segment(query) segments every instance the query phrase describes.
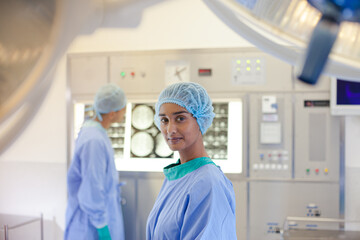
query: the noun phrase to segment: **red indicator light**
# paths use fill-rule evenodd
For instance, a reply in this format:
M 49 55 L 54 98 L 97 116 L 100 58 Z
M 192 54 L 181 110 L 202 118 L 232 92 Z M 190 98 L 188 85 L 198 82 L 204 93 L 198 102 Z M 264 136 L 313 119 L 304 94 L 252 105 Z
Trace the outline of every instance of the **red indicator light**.
M 133 72 L 131 72 L 131 76 L 135 76 L 135 73 Z
M 201 76 L 211 76 L 212 74 L 212 69 L 199 69 L 198 71 L 198 75 Z
M 319 169 L 315 169 L 315 172 L 318 173 L 319 173 Z

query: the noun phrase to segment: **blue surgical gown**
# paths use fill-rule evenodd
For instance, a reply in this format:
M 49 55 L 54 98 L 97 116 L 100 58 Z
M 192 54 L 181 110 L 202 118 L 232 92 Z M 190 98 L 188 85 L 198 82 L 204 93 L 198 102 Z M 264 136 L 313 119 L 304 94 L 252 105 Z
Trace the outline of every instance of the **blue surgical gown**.
M 235 198 L 232 184 L 218 167 L 212 162 L 210 158 L 203 157 L 192 160 L 183 164 L 178 163 L 170 165 L 164 169 L 166 178 L 152 210 L 148 218 L 147 225 L 147 240 L 200 240 L 219 239 L 230 240 L 237 239 L 236 234 L 235 205 Z
M 121 205 L 120 204 L 120 192 L 118 184 L 118 174 L 115 167 L 114 154 L 109 137 L 108 137 L 105 129 L 96 121 L 91 120 L 84 123 L 76 141 L 74 154 L 72 162 L 68 172 L 67 182 L 68 186 L 68 202 L 66 216 L 66 221 L 65 240 L 93 240 L 98 239 L 96 228 L 100 228 L 108 225 L 112 240 L 124 240 L 124 229 Z

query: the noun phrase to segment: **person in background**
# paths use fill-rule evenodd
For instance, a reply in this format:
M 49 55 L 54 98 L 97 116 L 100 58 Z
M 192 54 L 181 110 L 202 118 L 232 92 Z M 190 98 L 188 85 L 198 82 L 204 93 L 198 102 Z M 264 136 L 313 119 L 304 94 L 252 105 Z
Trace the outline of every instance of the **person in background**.
M 236 239 L 235 196 L 232 184 L 217 165 L 211 160 L 206 152 L 203 142 L 203 135 L 210 126 L 214 117 L 212 102 L 205 89 L 199 84 L 188 82 L 184 82 L 171 85 L 161 92 L 155 107 L 155 122 L 171 150 L 179 152 L 180 158 L 176 163 L 164 167 L 165 180 L 151 212 L 148 217 L 146 230 L 147 240 L 169 239 L 173 240 L 214 239 L 222 239 L 231 240 Z
M 69 169 L 67 178 L 68 192 L 68 202 L 66 216 L 66 221 L 65 240 L 91 240 L 95 239 L 106 240 L 121 240 L 125 239 L 122 212 L 120 201 L 118 181 L 119 181 L 118 174 L 115 167 L 114 154 L 111 143 L 106 131 L 111 124 L 123 121 L 126 107 L 126 97 L 123 91 L 117 86 L 113 84 L 107 84 L 100 88 L 95 96 L 94 103 L 95 118 L 84 122 L 76 141 L 74 155 Z

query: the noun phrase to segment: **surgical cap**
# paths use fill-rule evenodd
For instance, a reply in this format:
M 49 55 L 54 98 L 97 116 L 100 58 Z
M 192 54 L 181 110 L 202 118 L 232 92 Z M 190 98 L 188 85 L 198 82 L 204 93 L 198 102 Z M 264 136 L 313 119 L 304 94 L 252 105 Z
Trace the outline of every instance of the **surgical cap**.
M 97 91 L 97 92 L 94 99 L 94 109 L 99 120 L 102 121 L 102 119 L 101 114 L 105 114 L 110 112 L 114 112 L 118 111 L 122 109 L 126 106 L 126 102 L 127 102 L 125 94 L 121 88 L 114 84 L 107 84 L 103 86 Z
M 215 114 L 213 110 L 212 102 L 208 94 L 204 88 L 200 85 L 196 83 L 190 82 L 182 82 L 173 84 L 164 89 L 159 96 L 158 101 L 155 106 L 155 111 L 156 113 L 154 118 L 156 126 L 160 129 L 160 122 L 159 113 L 161 105 L 165 103 L 173 103 L 178 105 L 184 108 L 195 117 L 200 128 L 201 133 L 205 135 L 205 133 L 212 123 Z

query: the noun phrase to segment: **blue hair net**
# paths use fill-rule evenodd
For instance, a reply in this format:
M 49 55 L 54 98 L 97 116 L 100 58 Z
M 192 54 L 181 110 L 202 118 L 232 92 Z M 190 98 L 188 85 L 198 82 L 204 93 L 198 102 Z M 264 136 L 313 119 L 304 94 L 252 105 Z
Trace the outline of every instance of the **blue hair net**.
M 94 101 L 94 108 L 97 117 L 101 122 L 102 120 L 101 114 L 105 114 L 114 111 L 114 112 L 118 111 L 122 109 L 126 106 L 126 102 L 127 102 L 125 94 L 121 88 L 114 84 L 110 83 L 103 86 L 98 90 L 95 96 Z
M 213 110 L 212 102 L 208 94 L 204 88 L 200 85 L 196 83 L 190 82 L 182 82 L 173 84 L 164 89 L 159 96 L 158 101 L 155 106 L 155 113 L 156 113 L 154 118 L 156 126 L 160 129 L 160 124 L 159 111 L 162 104 L 167 103 L 173 103 L 185 108 L 185 109 L 195 117 L 200 128 L 201 133 L 205 135 L 205 133 L 212 123 L 215 114 Z

